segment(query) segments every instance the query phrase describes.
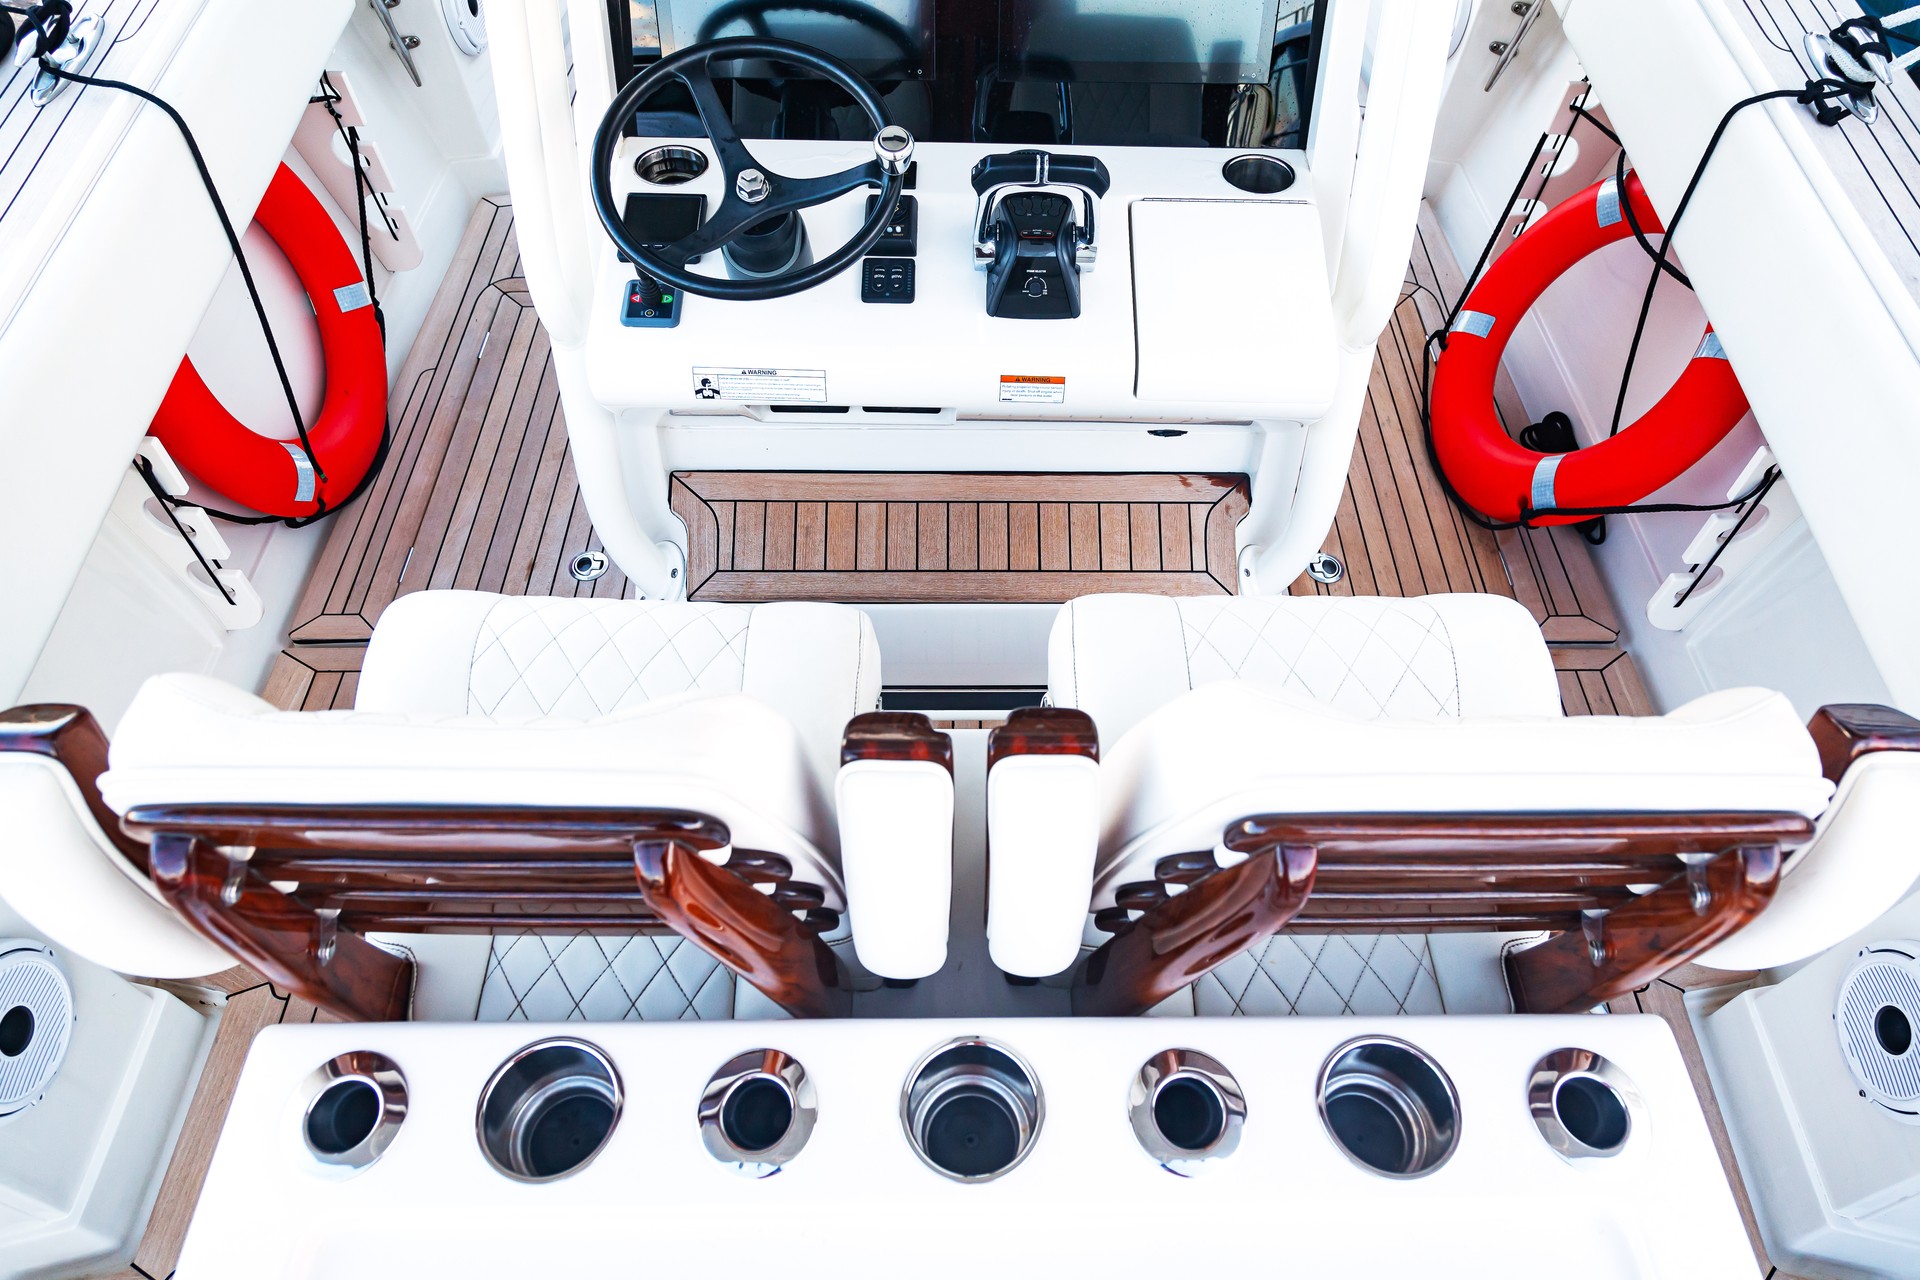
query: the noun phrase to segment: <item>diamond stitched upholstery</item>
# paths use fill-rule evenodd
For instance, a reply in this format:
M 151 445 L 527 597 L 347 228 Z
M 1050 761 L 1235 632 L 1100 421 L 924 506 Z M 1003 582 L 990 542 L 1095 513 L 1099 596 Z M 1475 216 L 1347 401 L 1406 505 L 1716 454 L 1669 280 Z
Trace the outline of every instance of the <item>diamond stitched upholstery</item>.
M 740 692 L 744 681 L 746 640 L 752 608 L 729 604 L 664 603 L 639 611 L 625 601 L 559 598 L 504 597 L 486 615 L 477 634 L 469 676 L 468 713 L 504 718 L 539 717 L 592 718 L 645 701 L 687 691 Z
M 1287 688 L 1356 715 L 1404 718 L 1460 715 L 1460 683 L 1451 634 L 1435 606 L 1421 599 L 1252 597 L 1248 598 L 1184 598 L 1177 601 L 1192 687 L 1234 678 Z

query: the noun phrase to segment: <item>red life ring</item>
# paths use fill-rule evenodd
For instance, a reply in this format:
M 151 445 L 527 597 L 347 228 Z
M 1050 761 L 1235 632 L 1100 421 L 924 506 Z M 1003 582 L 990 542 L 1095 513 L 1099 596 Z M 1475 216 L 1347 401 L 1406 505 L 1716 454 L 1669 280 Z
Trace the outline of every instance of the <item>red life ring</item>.
M 383 343 L 361 267 L 334 222 L 305 184 L 283 163 L 271 180 L 254 219 L 285 253 L 312 304 L 319 330 L 325 371 L 325 396 L 317 420 L 309 425 L 308 438 L 326 478 L 320 479 L 298 440 L 278 440 L 257 434 L 234 417 L 212 394 L 189 359 L 183 359 L 150 428 L 179 464 L 221 493 L 257 511 L 283 517 L 308 516 L 341 503 L 363 479 L 382 445 L 387 408 L 387 378 Z
M 1708 453 L 1748 412 L 1747 400 L 1710 325 L 1684 372 L 1660 401 L 1613 437 L 1567 454 L 1539 454 L 1508 437 L 1494 408 L 1493 387 L 1502 352 L 1520 320 L 1551 283 L 1591 253 L 1632 234 L 1621 207 L 1621 185 L 1611 176 L 1555 207 L 1515 240 L 1470 293 L 1452 326 L 1435 371 L 1430 407 L 1433 445 L 1441 469 L 1461 499 L 1489 518 L 1510 522 L 1546 508 L 1605 508 L 1631 505 L 1679 476 Z M 1623 191 L 1643 232 L 1662 228 L 1636 174 L 1628 173 Z M 1535 524 L 1575 524 L 1582 515 L 1534 519 Z

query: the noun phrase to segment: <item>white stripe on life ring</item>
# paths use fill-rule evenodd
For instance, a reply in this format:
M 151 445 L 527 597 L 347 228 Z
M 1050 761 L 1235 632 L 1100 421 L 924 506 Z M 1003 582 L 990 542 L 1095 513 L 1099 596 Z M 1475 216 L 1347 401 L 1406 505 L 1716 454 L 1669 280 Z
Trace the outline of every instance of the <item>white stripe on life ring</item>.
M 1621 196 L 1617 177 L 1610 177 L 1601 183 L 1596 198 L 1596 209 L 1597 225 L 1604 228 L 1622 221 Z
M 1529 500 L 1529 506 L 1535 511 L 1551 510 L 1556 507 L 1554 488 L 1555 474 L 1565 455 L 1555 454 L 1542 457 L 1536 465 L 1531 482 Z
M 308 502 L 314 500 L 317 488 L 317 480 L 312 461 L 297 441 L 281 441 L 282 446 L 286 449 L 293 460 L 297 474 L 297 484 L 294 500 L 298 502 Z
M 1496 323 L 1495 317 L 1491 314 L 1470 310 L 1461 310 L 1450 329 L 1457 333 L 1463 332 L 1479 338 L 1486 338 Z

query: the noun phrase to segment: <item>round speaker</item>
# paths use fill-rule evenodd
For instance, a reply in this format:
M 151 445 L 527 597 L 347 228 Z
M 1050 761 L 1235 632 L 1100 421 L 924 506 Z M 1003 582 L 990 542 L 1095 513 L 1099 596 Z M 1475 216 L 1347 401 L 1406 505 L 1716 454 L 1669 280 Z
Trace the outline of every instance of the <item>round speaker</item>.
M 75 1016 L 72 989 L 49 947 L 27 939 L 0 940 L 0 1124 L 38 1104 L 58 1073 L 68 1048 Z
M 1920 1124 L 1920 1008 L 1920 942 L 1890 939 L 1863 947 L 1839 987 L 1834 1017 L 1843 1054 L 1862 1096 L 1903 1123 Z

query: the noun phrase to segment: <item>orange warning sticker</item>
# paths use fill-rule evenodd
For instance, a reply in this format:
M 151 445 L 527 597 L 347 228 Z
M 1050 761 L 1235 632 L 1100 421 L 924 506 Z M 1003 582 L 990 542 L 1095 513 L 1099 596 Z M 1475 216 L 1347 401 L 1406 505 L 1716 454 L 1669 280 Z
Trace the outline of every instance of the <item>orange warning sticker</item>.
M 1066 378 L 1058 376 L 1018 375 L 1002 375 L 1000 379 L 999 401 L 1005 403 L 1064 403 L 1066 396 Z

